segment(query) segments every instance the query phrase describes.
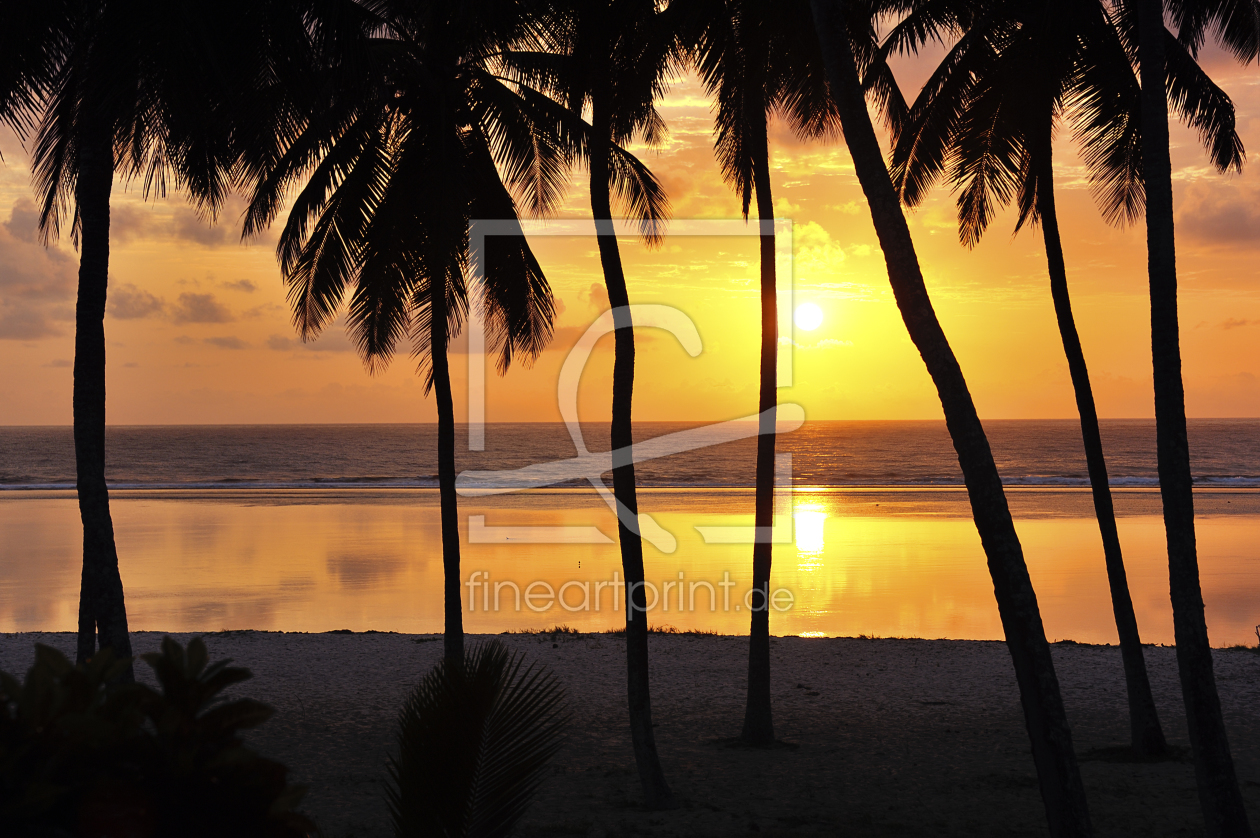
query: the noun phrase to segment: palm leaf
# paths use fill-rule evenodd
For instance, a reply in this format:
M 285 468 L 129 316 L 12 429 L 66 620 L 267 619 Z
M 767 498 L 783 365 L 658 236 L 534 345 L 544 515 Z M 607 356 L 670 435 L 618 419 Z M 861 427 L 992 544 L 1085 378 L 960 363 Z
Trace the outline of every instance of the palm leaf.
M 1229 170 L 1241 171 L 1245 156 L 1241 139 L 1237 133 L 1234 106 L 1228 95 L 1211 80 L 1176 37 L 1166 30 L 1166 61 L 1167 83 L 1170 105 L 1187 124 L 1196 129 L 1203 144 L 1208 148 L 1213 163 L 1221 172 Z
M 397 838 L 491 838 L 508 835 L 524 813 L 545 775 L 547 763 L 561 745 L 561 731 L 568 718 L 563 691 L 554 675 L 532 666 L 523 667 L 521 659 L 496 640 L 470 649 L 462 662 L 442 661 L 424 677 L 406 701 L 399 716 L 398 755 L 389 759 L 389 779 L 386 795 Z

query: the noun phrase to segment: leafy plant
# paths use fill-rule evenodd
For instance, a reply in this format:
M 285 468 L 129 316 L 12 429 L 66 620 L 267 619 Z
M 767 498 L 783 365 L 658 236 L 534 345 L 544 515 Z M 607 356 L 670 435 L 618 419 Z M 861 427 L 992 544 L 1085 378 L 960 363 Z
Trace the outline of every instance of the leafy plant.
M 6 825 L 6 835 L 158 836 L 256 836 L 260 838 L 304 838 L 315 826 L 294 810 L 304 789 L 286 784 L 286 767 L 246 749 L 238 733 L 263 723 L 274 711 L 251 699 L 221 700 L 222 689 L 251 677 L 247 669 L 229 666 L 226 660 L 209 665 L 205 643 L 195 638 L 186 650 L 168 636 L 160 652 L 142 656 L 156 674 L 162 691 L 118 681 L 130 664 L 103 651 L 84 665 L 74 666 L 57 650 L 37 644 L 35 661 L 24 682 L 0 672 L 0 817 Z
M 562 688 L 552 672 L 532 666 L 522 667 L 522 659 L 494 640 L 467 651 L 462 666 L 445 658 L 424 677 L 399 712 L 398 756 L 390 758 L 387 797 L 398 838 L 448 837 L 453 838 L 489 838 L 507 835 L 525 812 L 544 775 L 547 763 L 561 745 L 562 728 L 568 717 Z

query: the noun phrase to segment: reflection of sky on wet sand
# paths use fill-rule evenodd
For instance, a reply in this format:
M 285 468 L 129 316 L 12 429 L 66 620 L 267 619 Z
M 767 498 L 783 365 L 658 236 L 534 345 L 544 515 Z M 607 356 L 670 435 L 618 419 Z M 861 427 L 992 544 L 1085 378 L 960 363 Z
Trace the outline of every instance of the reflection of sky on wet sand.
M 243 628 L 318 631 L 341 628 L 433 632 L 442 630 L 442 570 L 436 491 L 118 493 L 112 503 L 132 629 L 194 631 Z M 793 542 L 776 545 L 772 587 L 791 590 L 796 604 L 770 619 L 773 633 L 981 638 L 1001 637 L 992 588 L 964 493 L 953 491 L 796 492 Z M 750 491 L 642 491 L 640 505 L 679 540 L 671 555 L 644 547 L 648 581 L 697 583 L 694 609 L 679 609 L 678 586 L 650 616 L 651 623 L 731 633 L 747 632 L 750 545 L 706 544 L 693 527 L 751 524 Z M 1096 523 L 1085 492 L 1012 491 L 1011 502 L 1050 638 L 1113 643 L 1115 633 Z M 80 529 L 72 493 L 31 493 L 0 496 L 0 631 L 73 629 L 79 582 Z M 618 626 L 624 617 L 611 609 L 611 588 L 603 588 L 596 611 L 594 583 L 611 581 L 620 568 L 616 544 L 468 544 L 464 532 L 463 577 L 480 570 L 492 584 L 546 582 L 555 590 L 568 581 L 591 584 L 591 609 L 514 610 L 511 587 L 503 586 L 499 611 L 485 611 L 482 592 L 464 618 L 467 631 L 484 633 L 566 624 L 588 631 Z M 1253 626 L 1260 621 L 1260 492 L 1216 492 L 1197 495 L 1199 551 L 1209 628 L 1214 645 L 1254 641 Z M 1158 494 L 1126 491 L 1117 495 L 1120 533 L 1142 637 L 1149 642 L 1173 642 Z M 461 517 L 484 514 L 486 526 L 596 526 L 615 536 L 611 512 L 588 493 L 550 492 L 461 502 Z M 727 572 L 734 583 L 726 609 L 720 584 Z M 716 587 L 716 611 L 709 611 L 708 582 Z M 566 595 L 571 606 L 584 598 L 576 585 Z

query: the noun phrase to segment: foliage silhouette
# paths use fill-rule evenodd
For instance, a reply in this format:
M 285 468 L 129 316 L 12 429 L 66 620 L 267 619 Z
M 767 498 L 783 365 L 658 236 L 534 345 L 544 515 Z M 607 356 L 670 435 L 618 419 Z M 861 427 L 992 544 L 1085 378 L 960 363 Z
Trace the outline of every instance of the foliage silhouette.
M 527 808 L 545 776 L 548 762 L 562 744 L 562 729 L 568 718 L 562 687 L 551 672 L 522 664 L 522 659 L 497 640 L 469 648 L 462 663 L 445 658 L 428 673 L 409 696 L 399 716 L 398 756 L 390 758 L 387 797 L 397 838 L 492 838 L 509 835 Z
M 118 683 L 128 664 L 105 650 L 76 667 L 55 649 L 36 644 L 36 660 L 23 682 L 0 672 L 0 814 L 8 835 L 138 835 L 159 838 L 217 838 L 227 835 L 267 838 L 305 838 L 315 825 L 294 810 L 305 790 L 287 784 L 285 766 L 257 755 L 241 743 L 240 732 L 259 725 L 272 715 L 272 709 L 251 699 L 221 700 L 221 691 L 250 677 L 249 671 L 222 661 L 209 665 L 205 643 L 195 638 L 186 650 L 167 636 L 160 652 L 143 655 L 158 677 L 160 692 L 145 685 Z
M 1201 803 L 1208 837 L 1246 838 L 1252 834 L 1228 742 L 1216 684 L 1198 570 L 1193 494 L 1180 350 L 1174 217 L 1166 80 L 1183 50 L 1194 57 L 1210 32 L 1234 56 L 1246 62 L 1260 57 L 1260 3 L 1255 0 L 1116 0 L 1118 29 L 1138 64 L 1141 89 L 1141 154 L 1144 183 L 1158 470 L 1168 551 L 1170 585 L 1178 665 Z M 1170 43 L 1164 23 L 1166 10 L 1177 30 L 1177 39 Z M 1184 91 L 1171 90 L 1175 106 Z
M 868 113 L 864 87 L 859 74 L 872 62 L 872 5 L 840 0 L 810 0 L 823 51 L 830 88 L 840 110 L 843 130 L 886 262 L 890 283 L 905 325 L 936 386 L 966 484 L 974 518 L 987 558 L 1008 648 L 1012 658 L 1052 836 L 1089 836 L 1092 832 L 1085 795 L 1060 690 L 1031 580 L 993 456 L 959 365 L 932 307 L 902 207 L 895 191 Z
M 335 318 L 346 295 L 350 293 L 346 325 L 369 372 L 383 370 L 401 342 L 410 339 L 420 370 L 437 401 L 439 480 L 443 547 L 446 655 L 461 660 L 463 641 L 457 499 L 455 491 L 455 425 L 447 347 L 469 311 L 469 274 L 479 266 L 487 338 L 501 374 L 518 357 L 531 364 L 550 339 L 555 308 L 546 279 L 518 225 L 518 204 L 543 215 L 558 207 L 573 153 L 572 124 L 562 106 L 508 78 L 502 59 L 510 46 L 537 43 L 536 22 L 513 0 L 458 4 L 388 2 L 361 4 L 333 1 L 324 27 L 343 30 L 323 46 L 309 84 L 313 92 L 288 110 L 276 108 L 271 133 L 251 149 L 246 167 L 253 190 L 245 225 L 245 235 L 255 234 L 276 217 L 291 189 L 301 184 L 279 239 L 278 254 L 300 336 L 312 340 Z M 484 253 L 469 253 L 469 223 L 478 219 L 502 220 L 519 233 L 488 238 Z
M 974 247 L 997 209 L 1013 201 L 1018 207 L 1017 231 L 1030 221 L 1041 224 L 1056 315 L 1074 389 L 1126 678 L 1132 746 L 1138 755 L 1154 756 L 1164 752 L 1166 744 L 1154 703 L 1124 566 L 1091 383 L 1072 311 L 1053 188 L 1052 136 L 1058 123 L 1070 121 L 1082 146 L 1096 194 L 1109 218 L 1120 221 L 1138 210 L 1143 200 L 1138 130 L 1140 89 L 1110 15 L 1096 0 L 1074 0 L 1051 7 L 1043 0 L 957 0 L 953 3 L 922 2 L 888 34 L 882 49 L 917 51 L 928 38 L 955 43 L 897 129 L 891 167 L 895 187 L 907 206 L 918 205 L 933 182 L 945 176 L 958 193 L 959 236 L 964 244 Z M 1219 169 L 1236 168 L 1242 161 L 1231 100 L 1187 57 L 1169 76 L 1169 89 L 1191 91 L 1181 99 L 1185 121 L 1207 127 L 1203 136 Z
M 760 275 L 761 331 L 759 390 L 759 432 L 756 458 L 755 525 L 761 534 L 753 549 L 753 591 L 769 592 L 773 545 L 769 536 L 773 523 L 777 399 L 778 323 L 774 217 L 767 124 L 772 115 L 784 119 L 799 137 L 817 139 L 839 134 L 838 116 L 829 95 L 808 4 L 802 0 L 771 2 L 764 0 L 673 0 L 669 11 L 676 16 L 684 44 L 708 91 L 715 99 L 716 154 L 725 180 L 741 195 L 743 215 L 747 219 L 755 192 L 760 231 Z M 741 738 L 750 745 L 768 746 L 774 742 L 770 681 L 769 607 L 751 608 L 747 698 Z
M 40 209 L 40 230 L 46 242 L 57 238 L 65 224 L 80 251 L 75 327 L 73 419 L 78 497 L 83 528 L 83 559 L 77 659 L 85 662 L 97 649 L 112 648 L 121 661 L 131 656 L 124 599 L 105 477 L 105 314 L 109 268 L 110 197 L 115 174 L 142 181 L 144 195 L 164 195 L 169 186 L 186 192 L 201 215 L 213 218 L 227 197 L 239 158 L 240 102 L 284 62 L 276 60 L 306 39 L 300 5 L 289 2 L 230 0 L 214 4 L 186 0 L 109 3 L 98 0 L 53 0 L 39 3 L 6 3 L 0 42 L 0 121 L 12 125 L 23 139 L 34 131 L 32 165 Z M 119 677 L 132 678 L 129 666 Z
M 542 20 L 550 34 L 551 55 L 533 54 L 530 69 L 576 118 L 590 108 L 590 131 L 583 149 L 590 174 L 589 187 L 599 252 L 615 329 L 610 441 L 614 451 L 624 452 L 614 458 L 613 491 L 618 510 L 618 537 L 626 583 L 627 693 L 632 741 L 645 804 L 651 809 L 672 808 L 676 803 L 661 768 L 651 718 L 643 555 L 632 452 L 633 444 L 632 407 L 634 383 L 635 343 L 626 279 L 612 217 L 614 194 L 640 222 L 640 229 L 648 243 L 659 242 L 669 203 L 652 174 L 621 147 L 633 138 L 652 146 L 664 140 L 665 125 L 655 105 L 680 57 L 677 34 L 654 0 L 599 0 L 591 2 L 547 2 Z

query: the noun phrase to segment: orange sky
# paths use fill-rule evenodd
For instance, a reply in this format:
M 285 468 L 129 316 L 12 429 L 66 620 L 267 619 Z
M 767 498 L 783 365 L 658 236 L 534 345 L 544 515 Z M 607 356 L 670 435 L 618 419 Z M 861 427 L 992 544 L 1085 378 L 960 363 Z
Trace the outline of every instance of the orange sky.
M 370 378 L 338 327 L 305 347 L 294 337 L 270 235 L 247 246 L 239 243 L 238 201 L 213 229 L 198 220 L 180 195 L 145 203 L 136 184 L 118 184 L 114 193 L 110 304 L 107 319 L 109 421 L 113 424 L 431 421 L 436 417 L 405 354 L 383 374 Z M 894 306 L 869 214 L 843 144 L 802 144 L 777 125 L 771 129 L 776 212 L 794 223 L 796 301 L 820 305 L 826 317 L 817 331 L 795 333 L 793 387 L 780 389 L 780 400 L 801 403 L 811 419 L 939 419 L 940 404 Z M 1013 215 L 999 216 L 974 252 L 957 244 L 952 195 L 940 189 L 909 219 L 928 286 L 983 418 L 1074 417 L 1074 404 L 1050 301 L 1039 229 L 1012 238 Z M 1260 416 L 1260 175 L 1251 164 L 1240 177 L 1215 174 L 1190 131 L 1173 130 L 1183 357 L 1190 416 Z M 632 303 L 670 303 L 693 317 L 705 345 L 701 356 L 691 359 L 669 335 L 645 333 L 640 342 L 635 410 L 637 420 L 719 420 L 755 413 L 758 328 L 756 238 L 671 238 L 654 251 L 627 240 L 623 245 Z M 26 154 L 14 137 L 0 135 L 0 424 L 69 424 L 76 255 L 66 240 L 48 250 L 37 244 Z M 1067 137 L 1057 146 L 1057 193 L 1073 300 L 1102 416 L 1143 417 L 1153 415 L 1143 228 L 1106 227 L 1095 208 Z M 558 421 L 554 388 L 564 354 L 600 310 L 604 298 L 594 240 L 537 238 L 534 245 L 562 306 L 556 341 L 532 369 L 514 367 L 505 378 L 489 377 L 488 419 Z M 709 105 L 695 81 L 682 81 L 662 106 L 671 131 L 667 145 L 643 156 L 668 188 L 676 218 L 737 219 L 740 207 L 713 164 Z M 1260 150 L 1260 74 L 1213 53 L 1207 68 L 1234 99 L 1244 143 Z M 583 379 L 580 401 L 586 420 L 608 415 L 611 353 L 602 343 Z M 903 90 L 916 90 L 926 66 L 924 60 L 897 68 Z M 579 174 L 563 216 L 590 215 Z M 465 355 L 453 360 L 457 414 L 464 413 Z

